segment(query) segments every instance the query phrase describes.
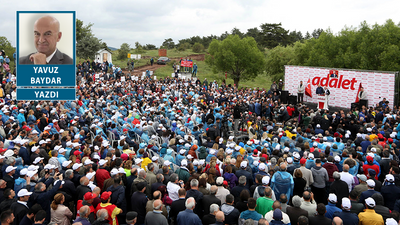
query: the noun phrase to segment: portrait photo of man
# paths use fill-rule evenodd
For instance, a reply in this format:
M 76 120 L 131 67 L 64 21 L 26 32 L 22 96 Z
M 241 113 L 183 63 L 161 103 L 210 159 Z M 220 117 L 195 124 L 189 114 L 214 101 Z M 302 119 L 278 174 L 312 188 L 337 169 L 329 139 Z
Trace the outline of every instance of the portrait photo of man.
M 73 64 L 73 59 L 68 55 L 62 52 L 58 49 L 57 45 L 63 37 L 63 34 L 60 29 L 61 24 L 59 20 L 53 16 L 49 15 L 44 15 L 39 18 L 34 22 L 33 29 L 33 40 L 36 51 L 28 54 L 29 55 L 22 55 L 19 59 L 19 64 L 34 64 L 38 65 L 53 64 Z

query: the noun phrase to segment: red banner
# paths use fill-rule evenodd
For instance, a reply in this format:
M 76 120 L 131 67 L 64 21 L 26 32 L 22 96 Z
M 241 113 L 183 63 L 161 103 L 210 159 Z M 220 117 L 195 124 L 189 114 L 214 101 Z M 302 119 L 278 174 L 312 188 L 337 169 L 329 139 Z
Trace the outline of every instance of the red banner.
M 193 61 L 181 61 L 181 67 L 193 67 Z

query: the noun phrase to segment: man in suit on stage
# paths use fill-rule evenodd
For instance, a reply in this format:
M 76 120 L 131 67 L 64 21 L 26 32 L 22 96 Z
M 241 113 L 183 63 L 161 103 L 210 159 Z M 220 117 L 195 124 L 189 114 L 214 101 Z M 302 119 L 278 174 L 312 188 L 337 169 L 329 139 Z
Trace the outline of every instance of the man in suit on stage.
M 27 56 L 20 57 L 19 64 L 35 64 L 39 65 L 50 64 L 73 64 L 72 58 L 65 54 L 61 52 L 57 49 L 57 42 L 59 42 L 62 36 L 62 32 L 60 32 L 60 25 L 59 21 L 55 18 L 51 16 L 43 16 L 36 21 L 34 25 L 34 41 L 37 52 L 31 54 Z

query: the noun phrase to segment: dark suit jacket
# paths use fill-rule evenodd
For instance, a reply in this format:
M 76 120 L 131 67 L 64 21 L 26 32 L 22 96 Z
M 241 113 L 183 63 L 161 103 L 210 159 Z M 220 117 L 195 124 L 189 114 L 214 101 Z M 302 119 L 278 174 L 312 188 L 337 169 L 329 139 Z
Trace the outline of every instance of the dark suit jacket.
M 61 52 L 57 49 L 56 52 L 53 57 L 49 62 L 48 64 L 73 64 L 73 62 L 72 58 L 65 54 Z M 29 57 L 30 57 L 33 53 L 27 56 L 20 57 L 19 62 L 19 64 L 34 64 L 34 63 L 30 61 Z
M 221 200 L 216 197 L 214 196 L 216 195 L 206 195 L 202 197 L 204 198 L 203 199 L 202 201 L 203 205 L 204 215 L 210 214 L 210 205 L 215 203 L 216 204 L 220 206 L 221 206 Z
M 171 218 L 172 220 L 173 218 L 173 225 L 177 225 L 176 216 L 177 218 L 178 213 L 185 210 L 186 209 L 185 204 L 185 199 L 183 198 L 184 199 L 179 199 L 175 201 L 173 201 L 171 205 L 171 209 L 169 214 Z
M 305 210 L 300 208 L 292 207 L 287 207 L 286 210 L 286 212 L 290 219 L 291 223 L 291 224 L 296 225 L 300 216 L 304 216 L 308 217 L 308 212 Z
M 309 225 L 330 225 L 332 224 L 332 220 L 327 218 L 327 217 L 319 215 L 311 217 L 309 219 Z

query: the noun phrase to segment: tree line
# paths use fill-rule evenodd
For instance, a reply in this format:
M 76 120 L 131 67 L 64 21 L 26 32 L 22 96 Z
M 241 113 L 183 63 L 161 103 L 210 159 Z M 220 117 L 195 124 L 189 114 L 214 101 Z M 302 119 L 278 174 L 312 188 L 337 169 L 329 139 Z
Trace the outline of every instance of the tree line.
M 395 71 L 400 71 L 400 57 L 399 53 L 400 47 L 400 24 L 396 24 L 390 19 L 381 25 L 375 24 L 371 26 L 364 21 L 357 27 L 346 27 L 336 34 L 329 30 L 323 31 L 318 38 L 314 38 L 303 41 L 298 41 L 290 45 L 281 45 L 266 51 L 266 73 L 275 79 L 279 79 L 283 77 L 284 73 L 284 65 L 314 66 L 319 67 L 342 68 L 366 70 Z

